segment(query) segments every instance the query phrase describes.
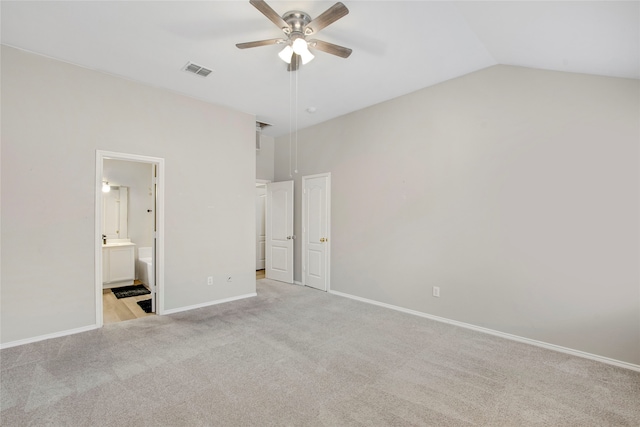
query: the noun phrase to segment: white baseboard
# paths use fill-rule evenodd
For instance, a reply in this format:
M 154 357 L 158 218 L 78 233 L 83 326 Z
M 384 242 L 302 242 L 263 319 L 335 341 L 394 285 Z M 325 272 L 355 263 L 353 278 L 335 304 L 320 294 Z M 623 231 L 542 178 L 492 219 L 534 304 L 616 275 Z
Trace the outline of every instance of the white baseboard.
M 257 296 L 257 293 L 253 292 L 255 293 L 246 294 L 228 298 L 224 299 L 207 302 L 184 307 L 172 309 L 162 311 L 162 315 L 166 315 L 196 309 L 224 303 Z
M 71 335 L 96 329 L 98 329 L 97 325 L 90 325 L 84 327 L 67 330 L 49 334 L 42 335 L 30 338 L 0 344 L 0 349 L 3 349 L 37 342 L 50 339 L 55 338 Z
M 441 322 L 488 334 L 519 342 L 528 344 L 543 348 L 592 360 L 627 369 L 640 372 L 640 365 L 638 365 L 601 356 L 536 340 L 494 330 L 429 314 L 360 297 L 332 290 L 328 290 L 329 293 L 366 303 L 379 306 Z

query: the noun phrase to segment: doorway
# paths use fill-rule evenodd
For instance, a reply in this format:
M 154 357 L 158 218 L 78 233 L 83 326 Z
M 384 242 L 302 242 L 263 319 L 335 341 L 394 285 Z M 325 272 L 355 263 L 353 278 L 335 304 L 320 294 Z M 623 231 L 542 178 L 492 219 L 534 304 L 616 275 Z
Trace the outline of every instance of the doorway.
M 163 313 L 164 253 L 163 237 L 164 211 L 164 159 L 131 154 L 102 151 L 98 150 L 96 154 L 96 179 L 95 232 L 96 239 L 95 262 L 96 322 L 98 328 L 107 323 Z
M 263 180 L 256 180 L 256 279 L 265 278 L 266 254 L 266 186 L 269 181 Z

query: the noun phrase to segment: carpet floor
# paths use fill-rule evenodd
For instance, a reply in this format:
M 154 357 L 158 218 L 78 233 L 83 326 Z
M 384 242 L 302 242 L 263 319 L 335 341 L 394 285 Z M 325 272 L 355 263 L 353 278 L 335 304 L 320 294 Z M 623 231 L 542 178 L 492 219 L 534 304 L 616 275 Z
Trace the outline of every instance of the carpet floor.
M 98 330 L 0 350 L 0 426 L 360 426 L 640 426 L 640 373 L 492 336 L 305 288 L 264 279 L 258 281 L 256 297 L 165 316 L 154 316 L 108 325 Z

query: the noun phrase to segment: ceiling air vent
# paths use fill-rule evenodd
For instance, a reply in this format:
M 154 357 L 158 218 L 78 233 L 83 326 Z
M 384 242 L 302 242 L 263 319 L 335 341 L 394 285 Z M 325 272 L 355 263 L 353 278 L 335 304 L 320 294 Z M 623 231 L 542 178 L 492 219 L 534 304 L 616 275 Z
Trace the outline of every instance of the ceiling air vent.
M 184 71 L 195 74 L 202 77 L 206 77 L 213 71 L 210 69 L 208 69 L 204 67 L 191 62 L 188 62 L 183 69 Z

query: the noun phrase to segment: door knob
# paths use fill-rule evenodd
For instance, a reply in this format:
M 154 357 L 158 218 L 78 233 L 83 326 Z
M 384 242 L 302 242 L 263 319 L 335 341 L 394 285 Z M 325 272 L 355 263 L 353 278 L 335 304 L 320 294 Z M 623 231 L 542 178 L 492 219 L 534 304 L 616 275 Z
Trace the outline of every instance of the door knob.
M 320 238 L 320 242 L 324 243 L 322 242 L 326 242 L 329 240 L 326 238 Z

